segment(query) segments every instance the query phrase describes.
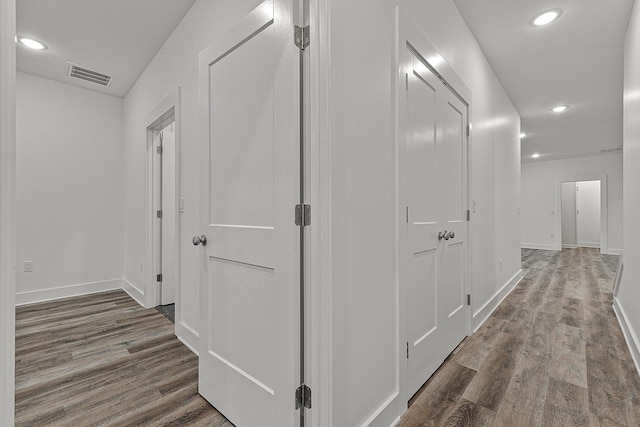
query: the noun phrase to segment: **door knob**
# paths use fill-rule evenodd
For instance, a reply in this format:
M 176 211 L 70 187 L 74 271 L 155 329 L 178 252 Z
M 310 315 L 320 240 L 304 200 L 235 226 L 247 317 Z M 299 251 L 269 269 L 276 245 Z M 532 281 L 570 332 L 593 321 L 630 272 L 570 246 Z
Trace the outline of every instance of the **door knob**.
M 201 244 L 205 247 L 207 243 L 207 239 L 205 235 L 204 234 L 200 236 L 194 236 L 192 240 L 193 245 L 197 246 Z
M 453 239 L 455 236 L 455 234 L 452 230 L 450 233 L 449 231 L 449 236 L 447 236 L 451 239 Z
M 439 232 L 438 236 L 438 240 L 440 241 L 444 238 L 445 240 L 449 240 L 448 233 L 446 230 L 443 232 Z

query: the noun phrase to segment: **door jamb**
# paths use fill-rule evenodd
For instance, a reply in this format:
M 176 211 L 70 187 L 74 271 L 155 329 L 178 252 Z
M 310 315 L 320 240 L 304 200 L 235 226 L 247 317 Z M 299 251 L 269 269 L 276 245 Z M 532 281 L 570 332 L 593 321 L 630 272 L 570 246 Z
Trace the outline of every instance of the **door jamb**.
M 396 7 L 396 33 L 398 38 L 395 44 L 395 65 L 397 74 L 393 85 L 395 109 L 395 127 L 396 183 L 395 187 L 396 219 L 396 276 L 398 296 L 396 308 L 399 314 L 398 328 L 397 332 L 399 349 L 398 356 L 398 390 L 400 397 L 401 413 L 406 410 L 409 398 L 408 394 L 406 349 L 407 333 L 406 292 L 400 281 L 401 254 L 400 239 L 400 223 L 402 219 L 400 201 L 400 170 L 399 147 L 401 139 L 399 125 L 400 103 L 400 95 L 404 89 L 404 78 L 405 72 L 403 60 L 404 51 L 410 43 L 413 50 L 421 56 L 429 64 L 432 69 L 461 100 L 467 107 L 467 124 L 471 127 L 472 119 L 471 115 L 472 93 L 434 46 L 430 43 L 426 37 L 401 9 Z M 465 266 L 464 283 L 465 293 L 473 297 L 470 269 L 470 251 L 472 232 L 472 225 L 470 221 L 466 221 L 467 235 L 467 243 L 465 247 Z M 467 172 L 466 187 L 466 197 L 464 211 L 470 206 L 469 198 L 471 193 L 471 184 L 470 180 L 471 164 L 470 154 L 471 132 L 469 132 L 466 146 Z M 472 305 L 466 305 L 467 329 L 467 337 L 473 333 L 472 324 Z
M 15 240 L 15 206 L 16 128 L 16 85 L 15 0 L 0 0 L 0 238 L 0 385 L 1 395 L 6 398 L 0 399 L 0 425 L 10 426 L 14 424 L 15 364 L 15 260 L 16 255 Z
M 556 193 L 556 209 L 555 222 L 556 250 L 562 250 L 562 183 L 569 182 L 596 181 L 600 181 L 600 209 L 601 213 L 600 218 L 600 253 L 605 254 L 612 254 L 609 249 L 608 240 L 608 207 L 607 202 L 608 198 L 607 191 L 607 174 L 602 175 L 586 175 L 574 177 L 564 177 L 556 179 L 555 187 Z
M 146 142 L 146 201 L 145 218 L 146 228 L 145 261 L 146 268 L 143 305 L 147 308 L 155 307 L 161 303 L 160 298 L 159 285 L 156 279 L 158 255 L 158 247 L 156 243 L 159 237 L 159 233 L 155 219 L 156 201 L 154 195 L 154 181 L 158 178 L 154 165 L 157 160 L 157 155 L 153 149 L 153 136 L 172 121 L 175 123 L 175 207 L 179 208 L 180 193 L 180 159 L 181 137 L 181 88 L 179 85 L 175 91 L 166 96 L 158 105 L 145 116 Z M 174 279 L 175 287 L 175 319 L 180 319 L 181 310 L 180 299 L 180 245 L 181 237 L 179 209 L 176 210 L 175 221 L 176 238 L 175 243 L 175 275 Z

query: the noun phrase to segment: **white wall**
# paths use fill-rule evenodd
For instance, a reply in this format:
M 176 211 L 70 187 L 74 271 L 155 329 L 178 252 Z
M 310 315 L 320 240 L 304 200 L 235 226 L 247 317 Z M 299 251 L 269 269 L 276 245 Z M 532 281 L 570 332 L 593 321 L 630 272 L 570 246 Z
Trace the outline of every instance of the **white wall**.
M 133 286 L 144 296 L 147 264 L 142 271 L 139 264 L 146 259 L 145 245 L 146 239 L 146 128 L 145 117 L 166 97 L 175 92 L 179 85 L 182 89 L 182 123 L 178 156 L 180 160 L 180 197 L 184 198 L 184 210 L 180 220 L 181 237 L 180 246 L 180 295 L 175 296 L 180 303 L 176 309 L 176 331 L 178 336 L 193 347 L 197 348 L 199 297 L 199 258 L 202 248 L 191 245 L 191 237 L 201 233 L 199 222 L 199 155 L 198 142 L 199 136 L 198 117 L 198 54 L 239 18 L 245 15 L 259 4 L 261 0 L 221 0 L 217 1 L 197 0 L 124 99 L 124 179 L 126 183 L 124 190 L 125 215 L 124 220 L 125 239 L 124 246 L 124 276 L 128 286 Z
M 562 185 L 561 219 L 562 229 L 562 245 L 569 247 L 577 247 L 576 224 L 576 182 L 564 182 Z
M 122 124 L 123 104 L 122 99 L 23 73 L 17 73 L 17 198 L 16 203 L 17 269 L 16 302 L 21 303 L 121 287 L 123 234 L 122 201 L 123 173 Z M 33 261 L 33 273 L 22 272 L 22 263 L 26 260 Z
M 640 223 L 637 218 L 640 207 L 640 167 L 640 99 L 640 5 L 636 1 L 630 20 L 625 43 L 624 78 L 624 108 L 623 125 L 624 159 L 624 266 L 623 274 L 618 293 L 614 306 L 622 325 L 637 368 L 640 369 L 640 357 L 638 335 L 640 331 L 640 268 Z
M 607 222 L 608 238 L 608 253 L 620 253 L 622 249 L 622 203 L 623 199 L 622 170 L 622 157 L 619 153 L 597 156 L 548 161 L 528 162 L 522 164 L 522 180 L 521 195 L 522 199 L 521 214 L 521 220 L 522 246 L 541 249 L 559 250 L 562 243 L 556 220 L 560 207 L 558 193 L 558 180 L 574 181 L 607 175 L 607 204 L 608 218 Z
M 583 247 L 594 247 L 599 248 L 601 239 L 601 208 L 600 204 L 601 198 L 600 189 L 601 185 L 600 181 L 585 181 L 576 183 L 576 218 L 577 240 L 577 245 Z
M 471 148 L 470 197 L 477 199 L 477 209 L 471 216 L 471 276 L 474 299 L 473 308 L 479 322 L 490 312 L 505 286 L 520 270 L 519 220 L 517 215 L 520 170 L 519 117 L 452 1 L 448 0 L 382 0 L 374 2 L 363 0 L 329 0 L 330 37 L 326 39 L 331 52 L 329 60 L 331 67 L 327 82 L 331 168 L 331 200 L 332 254 L 331 259 L 332 335 L 332 426 L 389 425 L 406 409 L 406 403 L 398 395 L 399 357 L 397 296 L 395 182 L 393 85 L 395 36 L 394 13 L 398 5 L 421 30 L 472 92 L 471 120 L 473 124 Z

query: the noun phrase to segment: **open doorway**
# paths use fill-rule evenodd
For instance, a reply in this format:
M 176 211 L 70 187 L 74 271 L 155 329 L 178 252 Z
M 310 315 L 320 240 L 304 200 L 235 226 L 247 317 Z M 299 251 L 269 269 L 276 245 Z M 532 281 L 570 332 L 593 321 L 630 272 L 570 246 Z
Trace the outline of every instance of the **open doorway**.
M 148 251 L 152 258 L 150 265 L 152 266 L 150 282 L 156 282 L 155 291 L 150 306 L 155 306 L 157 310 L 175 323 L 175 306 L 178 283 L 177 267 L 178 263 L 178 223 L 177 219 L 178 209 L 176 178 L 176 133 L 175 108 L 172 107 L 158 118 L 147 128 L 148 142 L 148 163 L 150 167 L 150 179 L 147 187 L 149 206 L 150 226 L 150 237 Z
M 561 230 L 562 248 L 575 248 L 580 247 L 601 248 L 601 183 L 599 179 L 589 181 L 579 181 L 563 182 L 561 190 Z

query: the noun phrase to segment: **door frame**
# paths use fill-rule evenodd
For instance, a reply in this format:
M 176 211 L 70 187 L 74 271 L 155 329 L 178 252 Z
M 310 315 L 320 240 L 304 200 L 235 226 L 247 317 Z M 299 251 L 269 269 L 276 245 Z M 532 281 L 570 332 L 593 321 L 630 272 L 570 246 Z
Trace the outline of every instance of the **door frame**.
M 145 308 L 151 308 L 161 304 L 159 286 L 155 276 L 159 270 L 160 248 L 158 244 L 160 240 L 160 231 L 156 224 L 156 212 L 157 201 L 154 193 L 160 177 L 158 170 L 158 157 L 153 148 L 154 135 L 159 132 L 171 122 L 175 122 L 175 187 L 174 192 L 175 206 L 179 207 L 180 191 L 180 158 L 181 136 L 181 88 L 179 85 L 147 114 L 144 121 L 146 134 L 146 201 L 145 218 L 146 228 L 145 261 L 146 268 L 143 304 Z M 176 238 L 174 244 L 176 266 L 174 271 L 176 319 L 180 319 L 180 243 L 181 239 L 180 220 L 179 208 L 175 215 Z
M 0 388 L 2 396 L 11 396 L 11 398 L 0 399 L 0 425 L 10 426 L 14 424 L 15 365 L 15 259 L 16 255 L 15 240 L 15 179 L 16 157 L 16 89 L 15 0 L 0 0 Z
M 407 287 L 402 283 L 401 258 L 406 248 L 401 237 L 400 224 L 404 217 L 404 209 L 401 205 L 400 154 L 400 145 L 402 141 L 402 129 L 400 129 L 400 96 L 404 92 L 406 65 L 404 60 L 406 49 L 410 46 L 415 53 L 421 56 L 423 61 L 467 107 L 467 124 L 471 127 L 472 119 L 471 115 L 472 95 L 470 90 L 458 76 L 435 47 L 402 10 L 398 6 L 396 14 L 395 72 L 393 88 L 395 119 L 395 153 L 396 161 L 395 186 L 396 224 L 395 228 L 396 238 L 396 256 L 397 310 L 399 317 L 397 334 L 398 338 L 398 392 L 400 396 L 400 403 L 405 411 L 410 397 L 408 387 L 408 364 L 406 356 L 407 328 L 408 323 L 407 302 Z M 471 222 L 466 220 L 467 241 L 465 246 L 464 279 L 465 293 L 470 295 L 473 302 L 470 268 Z M 469 153 L 469 148 L 471 141 L 471 131 L 464 149 L 468 152 L 466 156 L 467 179 L 463 184 L 466 188 L 465 211 L 470 205 L 471 185 L 470 181 L 471 163 Z M 466 331 L 467 337 L 473 333 L 472 324 L 472 305 L 465 305 L 466 317 Z
M 605 254 L 611 254 L 620 255 L 620 253 L 613 253 L 609 251 L 608 240 L 608 209 L 607 202 L 608 198 L 607 191 L 607 174 L 602 175 L 588 175 L 564 177 L 556 179 L 555 188 L 556 200 L 555 231 L 556 241 L 555 250 L 562 251 L 562 183 L 569 182 L 596 181 L 600 181 L 600 208 L 601 212 L 600 219 L 600 253 Z

